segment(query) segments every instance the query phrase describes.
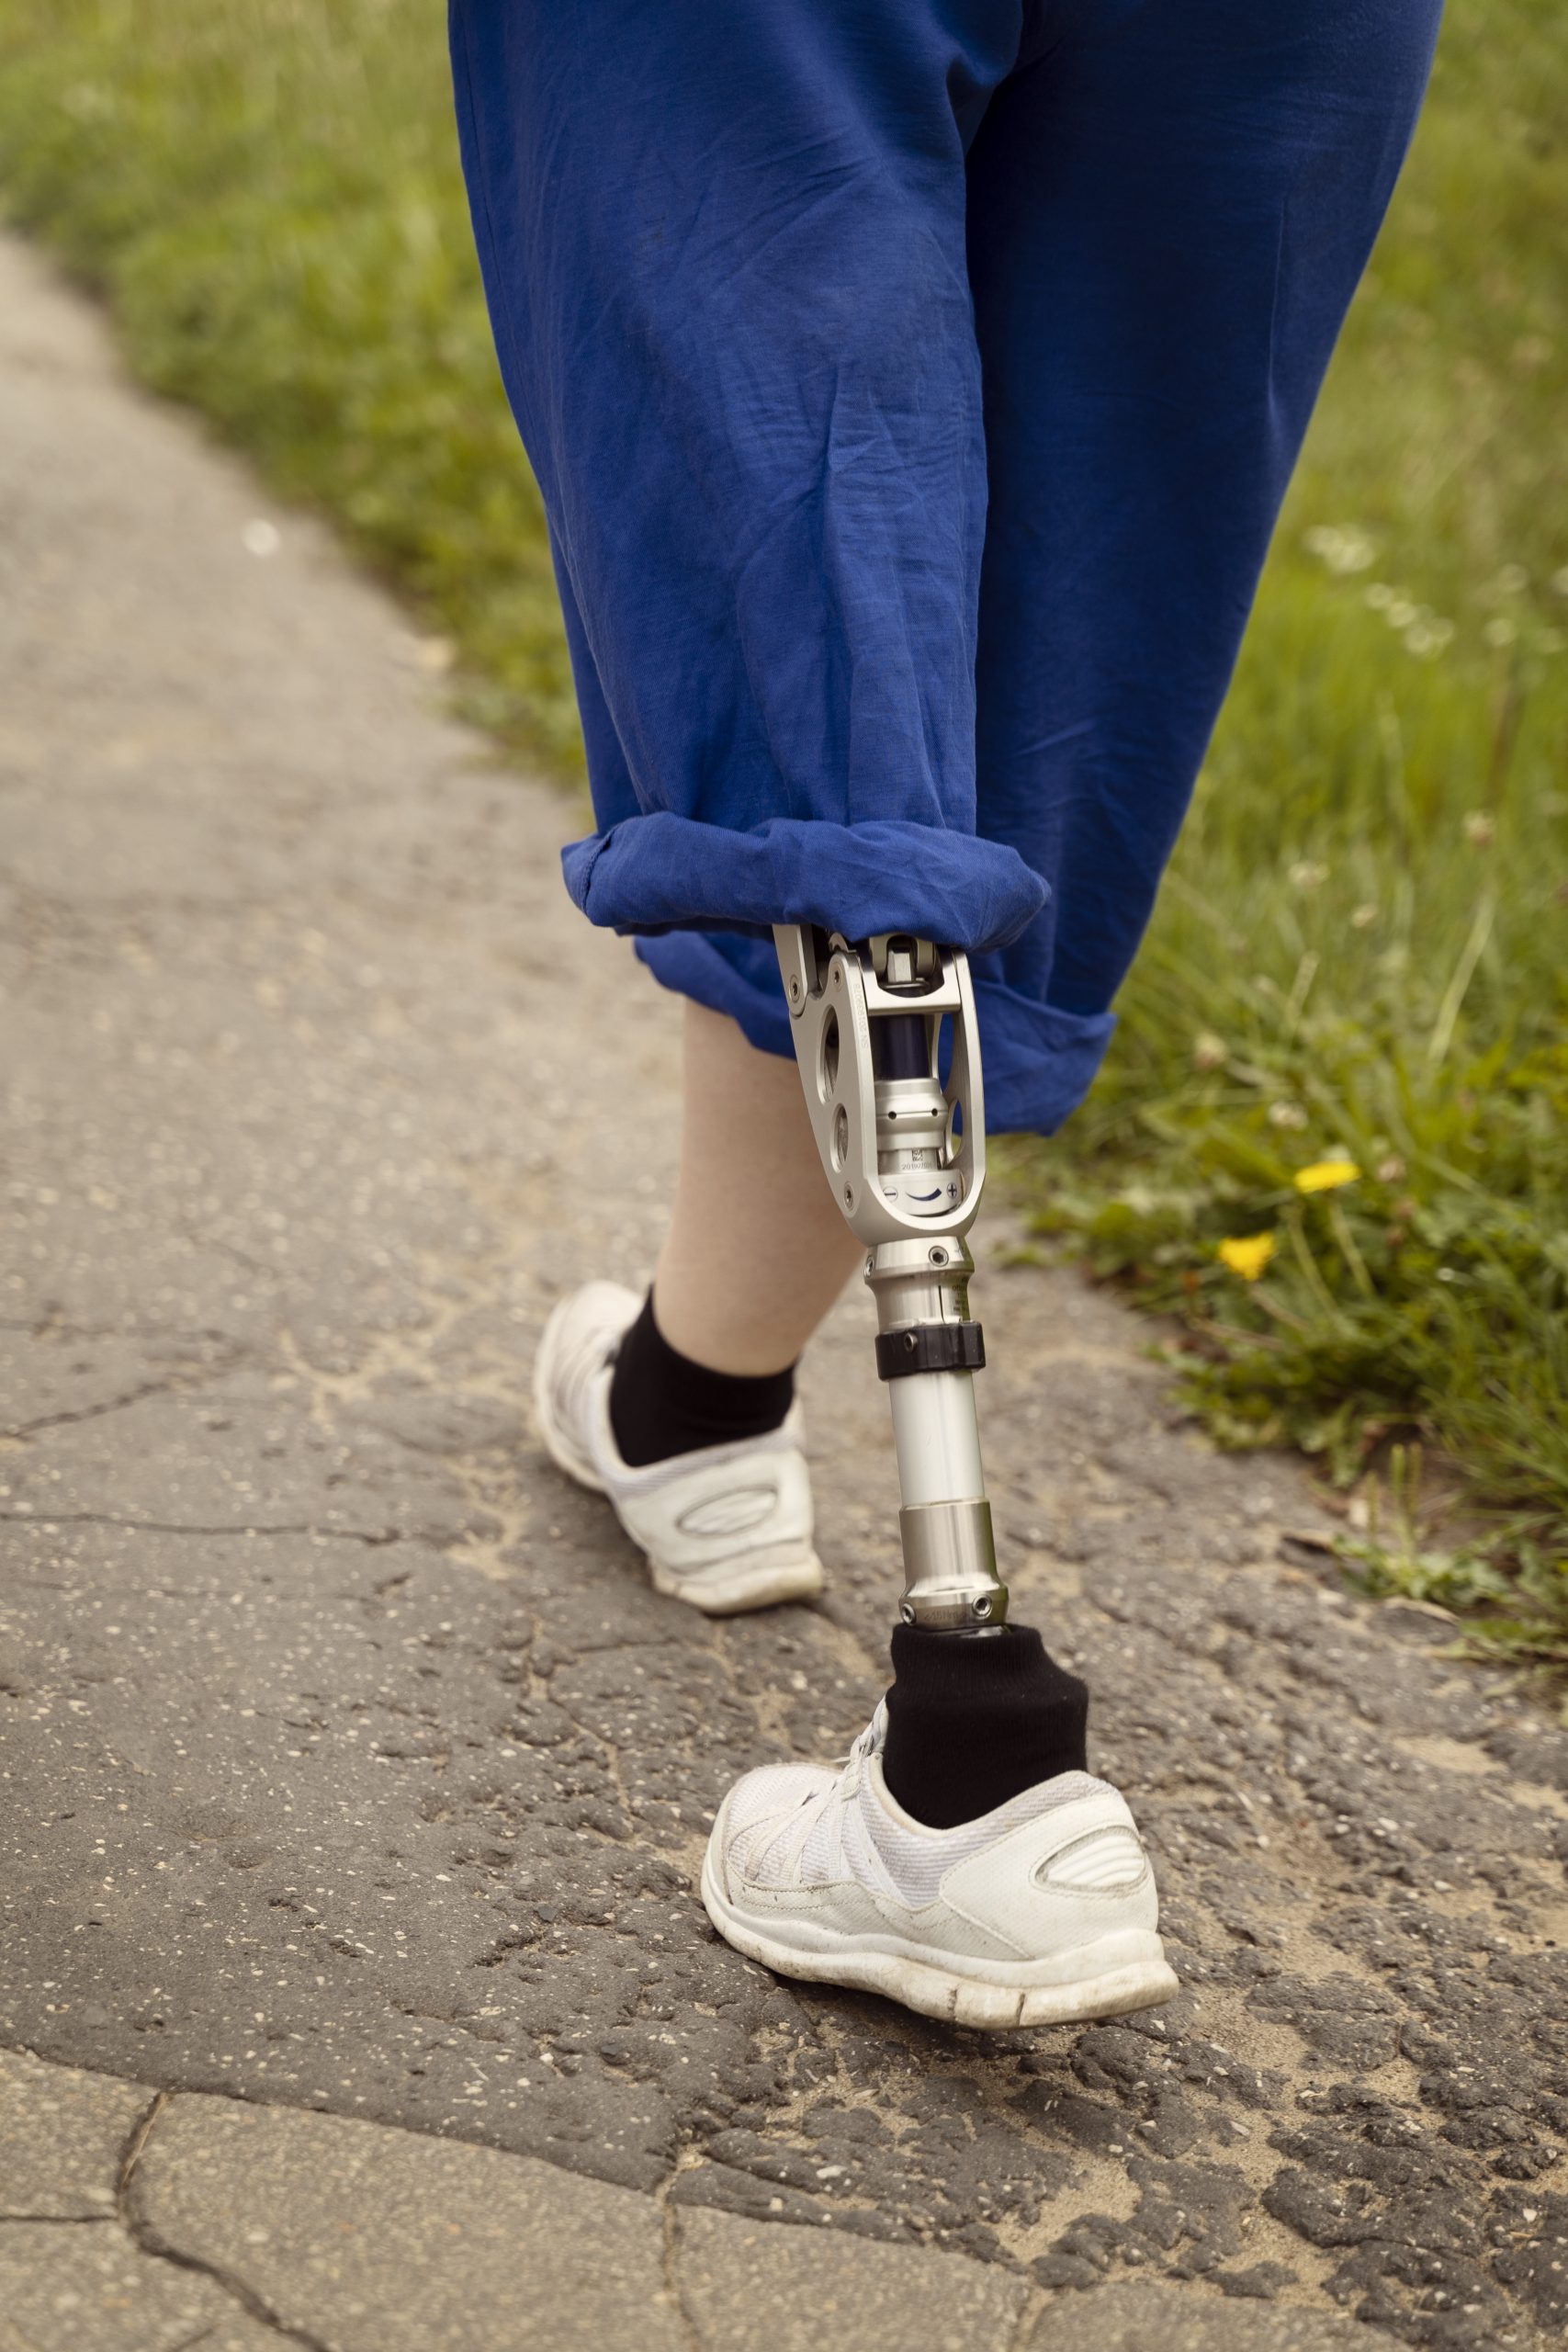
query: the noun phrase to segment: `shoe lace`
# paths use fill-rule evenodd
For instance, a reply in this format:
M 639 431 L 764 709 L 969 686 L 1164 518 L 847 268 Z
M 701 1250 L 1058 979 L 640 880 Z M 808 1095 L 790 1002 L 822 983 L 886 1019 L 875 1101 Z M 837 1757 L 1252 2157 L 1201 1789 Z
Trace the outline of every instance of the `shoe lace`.
M 880 1700 L 866 1727 L 852 1743 L 846 1755 L 831 1760 L 839 1769 L 837 1778 L 804 1799 L 787 1833 L 786 1860 L 788 1866 L 797 1866 L 818 1823 L 837 1804 L 847 1802 L 851 1795 L 850 1784 L 854 1769 L 880 1748 L 886 1738 L 887 1721 L 886 1703 Z
M 885 1744 L 887 1725 L 887 1713 L 885 1700 L 879 1700 L 868 1724 L 852 1744 L 846 1757 L 837 1760 L 846 1765 L 865 1760 Z
M 581 1423 L 592 1385 L 608 1364 L 613 1364 L 619 1344 L 618 1338 L 608 1340 L 603 1329 L 592 1329 L 584 1334 L 562 1357 L 557 1375 L 557 1393 L 563 1417 L 573 1427 Z
M 869 1723 L 844 1755 L 829 1760 L 838 1770 L 837 1779 L 802 1799 L 796 1821 L 792 1825 L 792 1850 L 797 1856 L 821 1815 L 846 1794 L 845 1781 L 852 1767 L 863 1761 L 881 1747 L 886 1732 L 886 1702 L 879 1701 Z

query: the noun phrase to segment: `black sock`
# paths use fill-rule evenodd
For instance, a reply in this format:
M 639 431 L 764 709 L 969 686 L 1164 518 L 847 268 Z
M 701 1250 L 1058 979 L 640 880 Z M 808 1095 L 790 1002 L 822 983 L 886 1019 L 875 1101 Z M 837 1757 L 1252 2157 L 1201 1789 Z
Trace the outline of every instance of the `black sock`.
M 657 1328 L 651 1290 L 640 1313 L 621 1341 L 612 1379 L 609 1404 L 611 1426 L 622 1458 L 631 1467 L 642 1466 L 705 1447 L 761 1436 L 779 1428 L 791 1408 L 795 1368 L 760 1376 L 730 1375 L 696 1363 L 671 1347 Z
M 1063 1772 L 1086 1770 L 1087 1685 L 1053 1662 L 1034 1629 L 1008 1625 L 990 1634 L 958 1635 L 900 1625 L 892 1634 L 894 1681 L 886 1695 L 888 1724 L 882 1767 L 888 1790 L 907 1813 L 926 1826 L 942 1830 L 979 1817 L 1026 1789 Z

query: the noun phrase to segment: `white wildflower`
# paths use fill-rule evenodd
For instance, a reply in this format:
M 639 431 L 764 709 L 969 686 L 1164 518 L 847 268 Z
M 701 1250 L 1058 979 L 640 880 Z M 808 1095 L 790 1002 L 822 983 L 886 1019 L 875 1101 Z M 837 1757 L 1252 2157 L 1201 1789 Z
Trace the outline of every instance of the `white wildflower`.
M 1452 622 L 1430 613 L 1427 607 L 1418 609 L 1404 633 L 1404 643 L 1409 650 L 1419 657 L 1431 658 L 1444 650 L 1453 638 L 1454 628 Z
M 1374 547 L 1369 537 L 1358 528 L 1319 526 L 1306 531 L 1303 542 L 1309 551 L 1317 556 L 1330 571 L 1342 575 L 1365 570 L 1373 560 Z

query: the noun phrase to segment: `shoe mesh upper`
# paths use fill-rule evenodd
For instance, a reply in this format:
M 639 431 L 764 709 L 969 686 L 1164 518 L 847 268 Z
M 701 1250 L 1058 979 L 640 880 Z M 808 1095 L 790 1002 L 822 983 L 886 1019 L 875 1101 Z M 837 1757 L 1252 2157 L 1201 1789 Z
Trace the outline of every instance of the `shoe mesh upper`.
M 1070 1772 L 1028 1789 L 989 1815 L 945 1831 L 915 1833 L 906 1830 L 893 1818 L 871 1784 L 869 1770 L 863 1779 L 855 1809 L 901 1902 L 917 1909 L 937 1899 L 942 1879 L 951 1869 L 1018 1828 L 1063 1805 L 1104 1791 L 1108 1785 L 1087 1773 Z
M 881 1710 L 840 1774 L 804 1763 L 765 1767 L 745 1777 L 729 1798 L 727 1866 L 754 1885 L 775 1888 L 820 1885 L 850 1880 L 917 1910 L 937 1900 L 942 1879 L 951 1869 L 1041 1815 L 1085 1797 L 1107 1792 L 1108 1784 L 1084 1772 L 1068 1772 L 1031 1789 L 976 1821 L 942 1832 L 907 1828 L 890 1813 L 873 1767 L 883 1721 Z
M 834 1778 L 828 1769 L 795 1763 L 760 1768 L 745 1776 L 729 1797 L 726 1853 L 728 1866 L 759 1885 L 783 1883 L 772 1849 L 792 1844 L 802 1821 L 804 1805 L 831 1788 Z

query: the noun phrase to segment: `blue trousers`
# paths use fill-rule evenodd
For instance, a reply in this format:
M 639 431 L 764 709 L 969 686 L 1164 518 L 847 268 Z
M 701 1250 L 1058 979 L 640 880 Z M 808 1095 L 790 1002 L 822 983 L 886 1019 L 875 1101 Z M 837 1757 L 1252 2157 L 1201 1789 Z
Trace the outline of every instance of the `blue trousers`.
M 769 926 L 808 920 L 855 937 L 908 929 L 971 953 L 993 1125 L 1050 1133 L 1084 1096 L 1111 1036 L 1112 999 L 1140 941 L 1230 676 L 1275 517 L 1334 342 L 1388 200 L 1423 94 L 1441 0 L 450 0 L 461 153 L 502 374 L 546 505 L 583 724 L 597 831 L 564 853 L 567 887 L 591 920 L 631 933 L 659 979 L 729 1015 L 763 1048 L 791 1050 Z

